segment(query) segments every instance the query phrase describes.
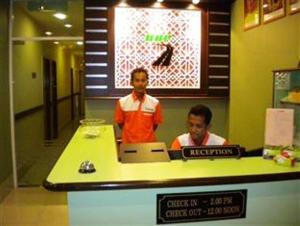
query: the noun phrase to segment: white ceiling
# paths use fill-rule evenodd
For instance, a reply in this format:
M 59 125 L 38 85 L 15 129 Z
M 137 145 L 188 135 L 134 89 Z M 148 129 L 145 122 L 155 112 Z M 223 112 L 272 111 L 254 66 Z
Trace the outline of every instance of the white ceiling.
M 54 11 L 39 11 L 37 10 L 33 11 L 28 9 L 28 1 L 39 3 L 44 2 L 53 2 L 54 0 L 13 0 L 14 11 L 18 13 L 17 8 L 23 11 L 37 23 L 41 29 L 43 33 L 46 31 L 50 31 L 53 33 L 52 37 L 83 37 L 83 21 L 84 23 L 83 14 L 83 10 L 84 0 L 56 0 L 60 3 L 67 2 L 67 9 L 64 13 L 68 16 L 65 20 L 59 20 L 52 15 L 56 12 Z M 83 46 L 74 45 L 74 40 L 65 40 L 60 42 L 60 44 L 72 49 L 82 51 Z M 232 2 L 232 0 L 201 0 L 201 2 L 207 3 L 207 2 L 220 4 L 226 2 Z M 167 2 L 191 2 L 191 0 L 164 0 Z M 72 28 L 69 29 L 63 26 L 66 23 L 72 24 Z M 18 17 L 17 13 L 15 13 L 14 17 Z
M 52 15 L 56 12 L 54 11 L 29 11 L 27 5 L 28 1 L 23 0 L 23 1 L 19 0 L 14 2 L 14 9 L 18 7 L 31 17 L 38 24 L 39 24 L 41 29 L 45 31 L 51 31 L 53 34 L 53 36 L 83 36 L 83 0 L 67 1 L 68 9 L 64 12 L 68 17 L 64 20 L 59 20 Z M 66 23 L 72 24 L 72 28 L 68 28 L 64 27 L 65 22 Z M 16 18 L 19 15 L 15 15 Z
M 45 31 L 49 30 L 53 32 L 53 36 L 83 36 L 83 8 L 84 0 L 18 0 L 14 0 L 14 7 L 19 7 L 23 10 L 39 24 Z M 53 15 L 55 11 L 32 11 L 28 10 L 28 2 L 36 2 L 37 5 L 43 2 L 46 4 L 51 2 L 55 2 L 55 1 L 59 4 L 67 3 L 67 10 L 65 13 L 67 14 L 67 18 L 63 21 L 56 19 Z M 215 3 L 219 4 L 231 2 L 234 0 L 201 0 L 201 3 Z M 192 0 L 165 0 L 165 2 L 181 2 L 190 3 Z M 65 28 L 64 25 L 65 23 L 69 23 L 74 26 L 70 29 Z

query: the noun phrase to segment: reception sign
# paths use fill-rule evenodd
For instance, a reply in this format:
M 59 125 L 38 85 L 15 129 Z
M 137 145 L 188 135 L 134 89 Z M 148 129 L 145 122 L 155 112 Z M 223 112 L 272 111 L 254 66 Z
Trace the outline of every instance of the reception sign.
M 208 159 L 229 158 L 240 158 L 241 154 L 239 145 L 209 145 L 207 146 L 186 146 L 182 148 L 182 155 L 184 160 L 191 159 Z

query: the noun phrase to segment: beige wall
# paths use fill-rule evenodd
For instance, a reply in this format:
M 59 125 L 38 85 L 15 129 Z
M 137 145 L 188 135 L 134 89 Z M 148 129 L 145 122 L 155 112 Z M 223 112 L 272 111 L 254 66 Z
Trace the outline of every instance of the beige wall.
M 0 124 L 0 203 L 5 195 L 12 189 L 12 166 L 10 136 L 9 98 L 9 85 L 8 62 L 8 17 L 9 1 L 5 0 L 0 2 L 0 60 L 0 106 L 1 104 L 0 119 L 1 123 Z
M 243 1 L 235 1 L 232 8 L 231 43 L 231 93 L 229 109 L 229 138 L 232 143 L 238 143 L 250 149 L 258 148 L 263 146 L 264 133 L 265 113 L 265 109 L 272 106 L 272 70 L 288 68 L 295 68 L 300 58 L 299 49 L 300 36 L 299 32 L 300 24 L 300 14 L 285 17 L 270 23 L 262 25 L 249 31 L 243 31 Z

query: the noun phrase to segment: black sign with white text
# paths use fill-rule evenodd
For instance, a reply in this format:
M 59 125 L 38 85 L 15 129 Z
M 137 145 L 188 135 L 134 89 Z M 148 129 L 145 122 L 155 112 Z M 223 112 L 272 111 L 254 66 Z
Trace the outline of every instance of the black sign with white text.
M 203 221 L 222 220 L 240 218 L 246 218 L 246 212 L 247 190 L 243 189 L 244 190 L 222 191 L 212 192 L 190 193 L 168 194 L 157 194 L 157 224 L 164 224 L 177 223 L 190 222 Z
M 224 158 L 237 158 L 241 157 L 240 146 L 236 145 L 211 145 L 209 146 L 184 146 L 182 149 L 182 153 L 183 159 L 205 159 Z

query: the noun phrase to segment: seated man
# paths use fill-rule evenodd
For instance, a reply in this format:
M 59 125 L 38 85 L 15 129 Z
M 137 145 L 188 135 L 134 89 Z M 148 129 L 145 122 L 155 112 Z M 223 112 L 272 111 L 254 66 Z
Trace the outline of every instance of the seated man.
M 196 105 L 189 110 L 187 123 L 189 132 L 179 136 L 172 142 L 171 149 L 178 150 L 183 146 L 191 146 L 212 145 L 226 145 L 227 141 L 223 138 L 219 136 L 209 132 L 211 117 L 212 119 L 212 114 L 209 108 L 203 105 Z

